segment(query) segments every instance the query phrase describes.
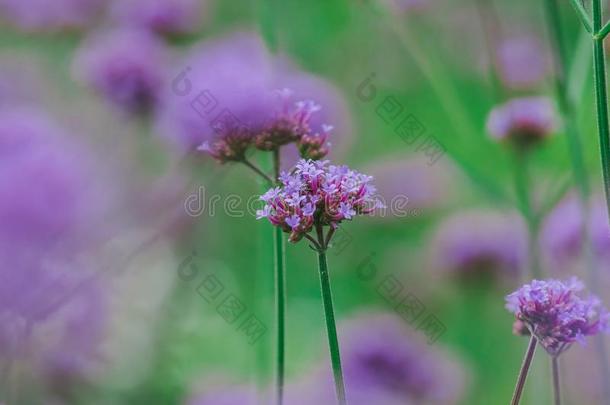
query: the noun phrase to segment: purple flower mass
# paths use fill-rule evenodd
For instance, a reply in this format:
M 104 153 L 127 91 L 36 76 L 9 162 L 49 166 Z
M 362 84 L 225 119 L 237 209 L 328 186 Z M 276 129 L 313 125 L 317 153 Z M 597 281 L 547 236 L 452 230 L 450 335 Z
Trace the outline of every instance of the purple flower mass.
M 214 41 L 208 41 L 192 49 L 172 83 L 171 90 L 162 96 L 163 103 L 157 122 L 159 132 L 183 149 L 190 149 L 199 147 L 221 161 L 235 160 L 247 148 L 251 146 L 266 150 L 291 143 L 295 144 L 282 149 L 282 155 L 286 155 L 283 162 L 296 160 L 299 148 L 302 156 L 320 158 L 329 151 L 327 138 L 332 128 L 328 124 L 332 123 L 339 134 L 349 133 L 348 115 L 346 105 L 335 88 L 325 81 L 300 71 L 284 58 L 272 57 L 258 36 L 247 33 L 239 33 Z
M 92 23 L 95 18 L 101 13 L 106 0 L 0 0 L 0 17 L 7 22 L 25 31 L 50 31 L 80 29 Z
M 516 278 L 525 265 L 527 258 L 527 233 L 525 225 L 519 217 L 492 212 L 482 212 L 478 210 L 458 213 L 441 222 L 434 237 L 431 250 L 434 257 L 435 267 L 450 274 L 462 277 L 473 276 L 478 277 L 487 274 L 503 278 Z
M 262 210 L 257 211 L 257 219 L 266 217 L 274 225 L 282 228 L 285 232 L 290 233 L 290 241 L 296 242 L 312 230 L 315 225 L 329 225 L 334 229 L 344 220 L 350 220 L 354 215 L 369 214 L 382 205 L 375 195 L 376 189 L 370 184 L 372 177 L 354 171 L 345 166 L 338 166 L 330 165 L 328 161 L 317 161 L 301 159 L 291 172 L 283 172 L 280 177 L 281 186 L 271 189 L 260 198 L 265 204 Z
M 526 97 L 522 98 L 515 98 L 493 109 L 489 115 L 487 122 L 487 129 L 491 136 L 497 140 L 507 140 L 519 146 L 529 146 L 537 143 L 550 135 L 557 129 L 559 120 L 554 107 L 550 99 L 543 97 Z
M 584 242 L 584 227 L 586 223 L 593 251 L 598 259 L 605 263 L 610 263 L 610 236 L 607 225 L 608 221 L 607 207 L 603 197 L 598 196 L 592 199 L 589 209 L 589 218 L 584 222 L 581 203 L 577 195 L 572 194 L 560 202 L 545 220 L 540 236 L 541 244 L 550 268 L 557 269 L 569 269 L 576 259 L 582 256 Z
M 565 282 L 553 279 L 545 280 L 533 280 L 530 284 L 526 284 L 516 291 L 506 297 L 506 308 L 515 315 L 517 319 L 522 321 L 536 337 L 540 343 L 550 355 L 557 356 L 570 347 L 573 342 L 585 343 L 584 337 L 594 335 L 600 332 L 610 332 L 609 326 L 610 314 L 602 307 L 599 299 L 593 295 L 583 298 L 578 294 L 584 289 L 583 283 L 575 277 Z
M 75 76 L 98 92 L 111 103 L 131 113 L 146 113 L 156 107 L 163 84 L 167 59 L 166 50 L 163 43 L 152 34 L 142 30 L 121 29 L 95 35 L 86 41 L 77 54 L 74 66 Z
M 206 0 L 117 0 L 113 2 L 111 13 L 116 20 L 132 27 L 136 27 L 145 28 L 154 32 L 165 35 L 190 33 L 194 32 L 201 27 Z
M 548 71 L 549 66 L 548 57 L 548 52 L 541 44 L 537 37 L 533 36 L 517 36 L 504 39 L 498 47 L 496 56 L 500 77 L 505 85 L 510 88 L 517 89 L 530 88 L 540 83 L 544 78 Z
M 342 338 L 341 352 L 347 399 L 347 403 L 354 405 L 368 405 L 372 404 L 387 405 L 412 404 L 447 405 L 456 404 L 460 402 L 466 384 L 465 369 L 453 356 L 439 349 L 432 349 L 405 325 L 400 317 L 393 315 L 375 312 L 361 315 L 341 325 L 340 330 Z M 328 372 L 322 371 L 313 374 L 311 380 L 293 396 L 300 399 L 296 404 L 308 405 L 333 403 L 333 390 L 332 379 Z
M 106 211 L 104 199 L 97 191 L 92 178 L 97 172 L 93 170 L 91 156 L 48 117 L 35 111 L 22 109 L 0 111 L 0 234 L 0 307 L 0 361 L 23 361 L 46 377 L 57 378 L 65 383 L 68 377 L 88 370 L 98 354 L 96 350 L 103 334 L 105 298 L 99 278 L 92 276 L 87 270 L 88 264 L 75 260 L 100 240 L 102 228 L 100 219 Z

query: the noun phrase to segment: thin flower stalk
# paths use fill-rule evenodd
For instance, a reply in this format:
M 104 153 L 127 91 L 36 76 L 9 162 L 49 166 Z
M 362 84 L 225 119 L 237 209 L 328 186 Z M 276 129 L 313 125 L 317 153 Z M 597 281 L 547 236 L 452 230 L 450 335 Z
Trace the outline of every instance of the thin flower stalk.
M 605 52 L 603 43 L 604 39 L 610 31 L 610 22 L 602 26 L 602 4 L 601 0 L 592 0 L 592 19 L 589 15 L 579 0 L 570 0 L 578 16 L 586 30 L 591 34 L 593 49 L 594 77 L 597 117 L 597 121 L 604 188 L 607 204 L 608 211 L 610 215 L 610 124 L 608 118 L 607 85 L 606 80 Z
M 554 49 L 555 82 L 558 104 L 565 121 L 566 138 L 568 142 L 568 147 L 574 175 L 580 201 L 581 213 L 583 219 L 582 230 L 583 247 L 587 270 L 589 284 L 595 288 L 598 284 L 597 266 L 591 244 L 589 229 L 590 197 L 590 185 L 584 162 L 584 154 L 582 148 L 582 143 L 578 132 L 576 110 L 573 102 L 568 95 L 568 86 L 566 72 L 568 61 L 565 40 L 565 34 L 556 0 L 545 0 L 545 9 L 551 42 Z M 605 343 L 602 338 L 598 337 L 596 347 L 600 364 L 602 385 L 605 391 L 605 404 L 610 404 L 610 386 L 604 382 L 610 381 L 610 371 L 608 367 Z M 608 32 L 600 34 L 605 37 Z M 605 28 L 610 26 L 610 24 L 606 24 Z
M 283 405 L 284 382 L 285 376 L 285 335 L 286 303 L 286 278 L 285 243 L 281 228 L 274 228 L 274 249 L 275 261 L 274 265 L 275 275 L 275 293 L 276 315 L 276 404 Z M 274 180 L 279 181 L 280 167 L 280 158 L 279 147 L 273 151 Z
M 533 334 L 530 339 L 518 377 L 514 393 L 511 401 L 511 405 L 518 405 L 520 401 L 523 391 L 530 367 L 535 351 L 537 343 L 536 337 Z
M 556 405 L 561 405 L 560 383 L 558 357 L 554 355 L 551 360 L 552 372 L 553 387 L 554 403 Z
M 376 190 L 371 183 L 372 177 L 354 171 L 345 166 L 330 165 L 328 161 L 318 161 L 301 159 L 291 171 L 280 173 L 278 186 L 267 191 L 260 199 L 266 204 L 257 213 L 257 219 L 267 218 L 278 230 L 289 234 L 289 241 L 293 243 L 306 239 L 311 243 L 310 247 L 317 252 L 321 291 L 331 360 L 338 404 L 342 405 L 346 404 L 340 353 L 326 253 L 335 231 L 342 222 L 351 220 L 355 216 L 373 213 L 375 209 L 384 207 L 376 196 Z

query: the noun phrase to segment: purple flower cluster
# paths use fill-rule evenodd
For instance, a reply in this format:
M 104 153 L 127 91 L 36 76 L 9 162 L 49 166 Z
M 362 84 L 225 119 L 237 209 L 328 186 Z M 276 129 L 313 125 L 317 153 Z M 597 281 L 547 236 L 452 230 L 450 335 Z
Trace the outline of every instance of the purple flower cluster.
M 512 89 L 525 89 L 533 87 L 542 82 L 549 70 L 549 61 L 548 50 L 544 48 L 536 36 L 522 36 L 505 38 L 498 46 L 496 58 L 500 77 L 505 85 Z
M 283 89 L 276 92 L 280 102 L 276 112 L 269 121 L 260 128 L 250 128 L 236 122 L 227 121 L 215 128 L 218 137 L 211 141 L 204 141 L 197 150 L 206 152 L 221 163 L 232 161 L 242 161 L 247 150 L 252 146 L 264 151 L 272 151 L 291 143 L 295 143 L 300 153 L 301 157 L 311 159 L 321 159 L 327 155 L 331 144 L 326 140 L 334 127 L 324 124 L 318 132 L 312 131 L 312 116 L 322 108 L 311 100 L 292 102 L 291 97 L 293 93 L 291 89 Z
M 77 54 L 74 67 L 76 77 L 91 87 L 113 104 L 131 113 L 147 113 L 156 106 L 163 83 L 164 75 L 164 69 L 167 59 L 166 50 L 162 41 L 145 30 L 120 29 L 96 35 L 85 42 Z
M 147 29 L 153 32 L 165 35 L 192 33 L 201 26 L 203 9 L 205 8 L 206 0 L 158 0 L 154 1 L 144 0 L 118 0 L 113 3 L 111 13 L 115 19 L 131 27 L 135 26 Z
M 599 299 L 593 295 L 583 298 L 578 295 L 584 288 L 583 282 L 574 277 L 565 282 L 553 279 L 545 280 L 534 280 L 506 297 L 506 308 L 516 315 L 517 319 L 522 321 L 535 336 L 548 353 L 553 356 L 557 356 L 567 349 L 574 342 L 585 343 L 584 338 L 602 332 L 610 332 L 609 326 L 610 314 L 602 307 Z
M 0 17 L 7 22 L 25 31 L 31 32 L 36 31 L 50 31 L 80 29 L 92 23 L 95 18 L 102 12 L 105 4 L 105 0 L 57 0 L 53 1 L 43 0 L 0 0 Z
M 290 241 L 294 242 L 298 241 L 315 227 L 329 225 L 334 229 L 344 220 L 349 220 L 357 215 L 370 213 L 382 205 L 375 195 L 376 189 L 370 184 L 372 177 L 354 171 L 345 166 L 329 165 L 329 161 L 317 161 L 301 159 L 291 172 L 283 172 L 280 177 L 281 186 L 273 188 L 262 196 L 261 200 L 265 202 L 263 209 L 257 212 L 257 218 L 268 218 L 273 225 L 280 227 L 286 232 L 290 234 Z
M 524 267 L 528 255 L 526 239 L 527 230 L 520 218 L 491 211 L 483 211 L 478 210 L 460 212 L 449 217 L 440 224 L 434 236 L 431 251 L 434 258 L 434 267 L 453 276 L 461 278 L 482 277 L 491 277 L 501 279 L 513 279 L 517 277 Z
M 504 104 L 493 109 L 489 115 L 487 122 L 487 129 L 491 136 L 497 140 L 506 140 L 520 147 L 527 147 L 536 144 L 550 135 L 558 126 L 559 119 L 552 103 L 548 98 L 542 97 L 525 97 L 513 99 Z

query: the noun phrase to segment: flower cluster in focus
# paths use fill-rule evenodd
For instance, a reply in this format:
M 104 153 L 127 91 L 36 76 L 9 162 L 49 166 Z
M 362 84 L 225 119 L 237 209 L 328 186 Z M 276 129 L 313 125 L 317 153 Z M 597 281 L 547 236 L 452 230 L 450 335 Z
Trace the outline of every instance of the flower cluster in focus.
M 282 173 L 280 177 L 281 186 L 270 189 L 260 199 L 266 203 L 263 209 L 257 212 L 257 218 L 268 218 L 273 225 L 281 227 L 286 232 L 290 233 L 290 242 L 297 242 L 316 225 L 330 225 L 333 229 L 337 227 L 341 221 L 351 219 L 358 214 L 369 214 L 377 208 L 381 208 L 383 204 L 375 197 L 376 189 L 370 183 L 373 178 L 350 169 L 346 166 L 338 166 L 330 165 L 328 161 L 317 161 L 301 159 L 291 173 Z
M 265 217 L 274 225 L 282 228 L 285 232 L 290 233 L 290 241 L 295 242 L 311 231 L 315 225 L 328 225 L 335 229 L 341 221 L 351 219 L 358 214 L 368 214 L 381 207 L 381 202 L 375 197 L 376 189 L 370 184 L 372 177 L 354 171 L 345 166 L 330 165 L 328 161 L 317 161 L 301 159 L 291 173 L 283 172 L 280 177 L 281 186 L 272 188 L 260 198 L 265 202 L 263 209 L 257 212 L 257 219 Z
M 609 332 L 608 323 L 610 316 L 602 306 L 600 300 L 594 296 L 583 298 L 577 294 L 585 288 L 581 281 L 574 277 L 566 282 L 552 279 L 548 280 L 534 280 L 506 297 L 506 308 L 515 314 L 518 320 L 522 321 L 537 338 L 547 352 L 553 356 L 557 356 L 569 347 L 572 343 L 577 341 L 584 345 L 584 337 L 594 335 L 602 331 Z

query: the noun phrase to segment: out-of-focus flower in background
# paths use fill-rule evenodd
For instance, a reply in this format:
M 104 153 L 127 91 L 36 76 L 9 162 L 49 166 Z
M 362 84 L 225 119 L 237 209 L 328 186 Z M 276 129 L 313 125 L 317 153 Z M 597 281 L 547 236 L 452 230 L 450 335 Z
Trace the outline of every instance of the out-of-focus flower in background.
M 103 281 L 92 272 L 94 266 L 84 259 L 106 235 L 105 227 L 111 205 L 107 198 L 113 193 L 100 185 L 103 178 L 87 148 L 68 135 L 49 117 L 38 111 L 22 108 L 0 112 L 0 204 L 0 259 L 3 265 L 0 269 L 0 337 L 0 353 L 6 365 L 24 364 L 21 377 L 24 385 L 15 389 L 25 389 L 30 378 L 48 382 L 54 388 L 63 392 L 74 378 L 83 378 L 97 360 L 97 347 L 103 335 L 104 315 Z
M 522 35 L 503 38 L 498 45 L 495 56 L 499 75 L 504 85 L 509 88 L 518 90 L 523 89 L 528 89 L 539 85 L 545 78 L 549 72 L 550 65 L 548 51 L 542 45 L 540 40 L 534 36 L 526 36 Z
M 495 140 L 508 142 L 519 148 L 526 148 L 539 143 L 551 135 L 559 127 L 559 118 L 552 101 L 545 97 L 523 97 L 521 98 L 515 98 L 493 109 L 488 116 L 487 125 L 487 129 L 489 133 Z
M 258 36 L 250 33 L 237 33 L 227 37 L 202 43 L 193 48 L 180 68 L 180 75 L 175 78 L 172 88 L 163 96 L 163 105 L 157 124 L 161 134 L 183 148 L 190 149 L 207 142 L 211 145 L 229 129 L 237 127 L 246 129 L 248 133 L 259 134 L 275 122 L 283 110 L 285 101 L 278 97 L 278 90 L 291 89 L 290 103 L 294 103 L 311 100 L 321 106 L 321 110 L 312 115 L 309 127 L 313 133 L 322 133 L 324 123 L 335 126 L 330 142 L 334 144 L 335 134 L 349 131 L 349 118 L 345 104 L 334 87 L 312 75 L 298 71 L 287 59 L 271 56 Z M 285 155 L 284 164 L 290 165 L 291 157 L 297 158 L 297 148 L 282 148 Z M 176 93 L 176 87 L 182 90 Z
M 57 0 L 53 1 L 41 0 L 0 0 L 0 18 L 6 22 L 28 32 L 44 32 L 66 30 L 73 30 L 82 29 L 93 23 L 100 15 L 103 11 L 106 1 L 104 0 Z
M 164 84 L 169 55 L 163 42 L 152 34 L 144 30 L 124 29 L 95 33 L 84 41 L 75 58 L 73 69 L 74 76 L 79 80 L 92 88 L 97 92 L 107 101 L 122 111 L 133 114 L 138 113 L 146 114 L 154 110 L 159 100 L 159 95 Z
M 578 263 L 578 258 L 583 259 L 583 249 L 585 241 L 585 237 L 589 238 L 592 250 L 597 260 L 602 261 L 598 265 L 610 262 L 610 235 L 607 230 L 608 217 L 606 204 L 601 196 L 593 199 L 589 208 L 589 217 L 587 223 L 588 237 L 585 233 L 585 224 L 583 220 L 581 202 L 576 194 L 572 193 L 562 200 L 547 217 L 544 222 L 540 238 L 541 247 L 548 267 L 553 272 L 571 269 Z
M 454 277 L 470 279 L 471 278 L 517 279 L 527 260 L 527 232 L 523 221 L 516 215 L 505 214 L 498 212 L 479 210 L 469 210 L 451 215 L 439 224 L 432 239 L 430 250 L 432 267 Z
M 403 210 L 406 216 L 425 214 L 441 207 L 455 193 L 455 180 L 451 174 L 450 168 L 446 164 L 439 162 L 433 166 L 429 165 L 426 159 L 416 156 L 407 156 L 402 155 L 394 157 L 390 156 L 373 162 L 364 170 L 374 177 L 378 195 L 389 209 L 386 215 L 376 215 L 374 219 L 385 220 L 396 220 L 401 213 L 394 210 Z
M 251 387 L 222 384 L 217 381 L 212 383 L 205 383 L 195 389 L 199 392 L 193 394 L 185 401 L 185 405 L 257 405 L 257 399 L 256 390 Z
M 111 15 L 113 19 L 126 26 L 133 27 L 141 27 L 163 35 L 173 35 L 194 33 L 201 28 L 205 12 L 209 6 L 209 1 L 205 0 L 115 0 L 111 7 Z
M 346 321 L 339 327 L 347 399 L 350 404 L 361 405 L 373 403 L 383 405 L 414 404 L 427 404 L 448 405 L 460 403 L 468 380 L 465 367 L 450 354 L 438 349 L 433 349 L 407 328 L 399 316 L 378 312 L 365 312 Z M 311 389 L 298 388 L 294 390 L 305 399 L 295 403 L 306 405 L 333 403 L 332 379 L 326 372 L 315 372 L 306 386 Z

